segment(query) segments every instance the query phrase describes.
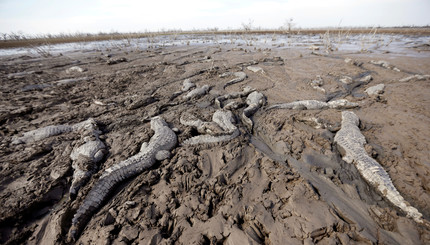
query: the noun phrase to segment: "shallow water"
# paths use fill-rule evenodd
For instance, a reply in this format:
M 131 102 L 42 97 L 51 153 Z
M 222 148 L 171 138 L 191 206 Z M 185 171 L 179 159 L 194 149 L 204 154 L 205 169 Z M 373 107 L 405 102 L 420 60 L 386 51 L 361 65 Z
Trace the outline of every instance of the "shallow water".
M 430 44 L 430 36 L 393 35 L 383 34 L 374 35 L 370 34 L 350 35 L 340 35 L 335 33 L 328 35 L 308 35 L 254 34 L 249 34 L 239 35 L 235 34 L 225 35 L 201 35 L 197 34 L 187 35 L 178 35 L 158 36 L 145 38 L 86 42 L 69 43 L 50 45 L 44 45 L 36 47 L 25 47 L 6 49 L 0 49 L 0 56 L 15 55 L 36 55 L 42 52 L 46 52 L 52 55 L 57 55 L 61 53 L 74 52 L 108 51 L 112 49 L 122 49 L 126 51 L 140 50 L 144 50 L 163 47 L 211 44 L 232 44 L 243 47 L 270 48 L 276 47 L 281 48 L 299 48 L 318 47 L 319 50 L 326 50 L 331 49 L 331 51 L 349 52 L 398 53 L 403 55 L 420 56 L 419 50 L 414 50 L 415 47 L 426 46 Z

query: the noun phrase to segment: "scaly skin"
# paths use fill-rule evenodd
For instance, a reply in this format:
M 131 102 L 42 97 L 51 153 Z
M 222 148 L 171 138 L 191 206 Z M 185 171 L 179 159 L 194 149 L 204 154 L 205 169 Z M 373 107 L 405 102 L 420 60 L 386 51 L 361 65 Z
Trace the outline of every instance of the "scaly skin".
M 73 131 L 73 130 L 72 126 L 68 125 L 51 125 L 45 127 L 30 131 L 25 133 L 20 137 L 16 137 L 12 140 L 12 144 L 32 143 L 53 136 Z
M 223 103 L 225 101 L 231 99 L 233 99 L 242 97 L 247 96 L 251 93 L 255 91 L 256 90 L 248 86 L 242 89 L 244 90 L 241 92 L 235 92 L 228 94 L 220 96 L 218 96 L 215 100 L 215 104 L 220 108 L 224 108 Z
M 253 124 L 253 123 L 249 116 L 251 116 L 262 106 L 266 103 L 266 99 L 264 95 L 265 94 L 259 93 L 261 92 L 254 91 L 247 96 L 246 102 L 248 106 L 249 107 L 245 108 L 242 114 L 242 120 L 248 127 L 252 132 Z
M 100 178 L 88 194 L 77 211 L 72 221 L 72 226 L 69 231 L 68 238 L 69 241 L 76 240 L 94 211 L 100 207 L 102 203 L 116 184 L 130 177 L 138 174 L 150 167 L 158 160 L 162 160 L 168 157 L 171 149 L 173 149 L 177 142 L 177 139 L 175 134 L 161 117 L 156 117 L 151 120 L 151 128 L 155 133 L 148 143 L 143 143 L 139 153 L 109 168 L 102 174 Z
M 359 119 L 353 112 L 345 111 L 342 114 L 342 125 L 340 130 L 336 134 L 334 140 L 343 151 L 343 160 L 349 163 L 354 163 L 360 173 L 369 183 L 377 188 L 388 200 L 407 214 L 407 216 L 413 218 L 416 222 L 421 223 L 422 214 L 415 208 L 408 204 L 394 186 L 388 173 L 384 170 L 380 164 L 368 155 L 364 148 L 366 141 L 365 137 L 361 133 L 358 127 L 359 123 Z
M 399 82 L 408 82 L 412 80 L 417 80 L 417 81 L 430 79 L 430 75 L 423 75 L 415 74 L 417 75 L 412 75 L 405 78 L 399 80 Z
M 183 83 L 183 85 L 181 89 L 181 91 L 185 92 L 191 90 L 189 89 L 194 88 L 197 86 L 189 79 L 185 79 Z
M 73 178 L 70 190 L 70 197 L 73 198 L 79 189 L 87 180 L 91 175 L 94 168 L 94 164 L 98 162 L 103 158 L 105 146 L 103 142 L 99 138 L 100 131 L 98 131 L 96 122 L 92 117 L 87 120 L 73 125 L 51 125 L 24 133 L 23 136 L 14 138 L 11 144 L 31 143 L 36 142 L 49 137 L 73 131 L 78 131 L 83 134 L 84 139 L 86 143 L 74 149 L 69 157 L 73 160 L 72 167 L 74 170 Z
M 201 135 L 190 138 L 184 141 L 182 145 L 193 145 L 209 143 L 215 143 L 227 141 L 231 140 L 238 136 L 240 133 L 239 129 L 233 124 L 234 120 L 233 115 L 231 111 L 225 110 L 217 110 L 213 115 L 212 120 L 221 127 L 224 131 L 224 135 L 219 136 L 207 135 Z M 195 123 L 190 123 L 186 125 L 199 125 L 199 122 Z
M 191 91 L 185 95 L 184 94 L 183 99 L 188 100 L 199 97 L 206 94 L 210 90 L 210 86 L 208 85 L 203 85 L 202 87 L 196 88 Z
M 308 110 L 323 109 L 329 109 L 327 108 L 336 109 L 348 109 L 356 107 L 358 107 L 357 103 L 350 102 L 344 99 L 343 99 L 332 101 L 328 102 L 324 102 L 315 100 L 309 100 L 297 101 L 288 103 L 280 104 L 273 105 L 267 108 L 267 110 L 274 109 L 304 109 Z
M 184 125 L 189 126 L 196 128 L 199 133 L 204 134 L 217 135 L 221 135 L 225 133 L 223 129 L 216 123 L 212 121 L 210 122 L 205 122 L 197 118 L 193 115 L 187 112 L 183 112 L 185 113 L 182 113 L 180 119 L 180 123 Z
M 223 87 L 225 89 L 226 87 L 236 83 L 238 83 L 246 79 L 247 77 L 246 73 L 242 72 L 227 72 L 222 74 L 218 77 L 224 78 L 223 77 L 233 76 L 231 75 L 235 76 L 235 78 L 226 83 Z
M 81 133 L 83 133 L 83 139 L 85 143 L 75 148 L 70 155 L 70 158 L 73 160 L 72 167 L 74 170 L 72 183 L 70 189 L 70 198 L 74 199 L 79 189 L 85 184 L 96 168 L 96 164 L 102 160 L 106 152 L 106 148 L 104 143 L 99 139 L 100 132 L 97 127 L 96 123 L 93 119 L 91 126 L 89 125 L 85 127 L 85 131 Z
M 90 118 L 88 120 L 72 125 L 52 125 L 41 128 L 24 133 L 23 136 L 19 137 L 14 137 L 11 143 L 13 144 L 32 143 L 53 136 L 73 131 L 76 131 L 86 127 L 90 127 L 94 123 L 94 119 Z

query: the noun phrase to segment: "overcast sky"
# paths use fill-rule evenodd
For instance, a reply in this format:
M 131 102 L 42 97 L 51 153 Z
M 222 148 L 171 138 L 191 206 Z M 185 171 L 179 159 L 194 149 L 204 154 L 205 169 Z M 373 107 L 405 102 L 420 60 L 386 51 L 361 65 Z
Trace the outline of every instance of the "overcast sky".
M 252 20 L 253 27 L 272 28 L 278 28 L 285 24 L 286 20 L 292 18 L 297 27 L 336 27 L 379 26 L 430 25 L 430 0 L 271 0 L 267 1 L 257 0 L 157 0 L 148 1 L 143 0 L 0 0 L 0 33 L 21 32 L 28 34 L 49 34 L 84 32 L 98 33 L 115 31 L 122 32 L 157 31 L 163 29 L 180 29 L 184 30 L 212 28 L 216 27 L 220 29 L 241 28 L 243 23 L 248 23 Z

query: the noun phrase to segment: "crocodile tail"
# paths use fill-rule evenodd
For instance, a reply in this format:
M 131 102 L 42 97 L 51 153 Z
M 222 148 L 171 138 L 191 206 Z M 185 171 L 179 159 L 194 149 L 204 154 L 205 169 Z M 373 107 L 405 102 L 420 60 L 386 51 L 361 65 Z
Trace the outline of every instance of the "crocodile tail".
M 287 105 L 285 104 L 277 104 L 267 107 L 266 111 L 267 110 L 276 109 L 282 109 L 286 107 L 283 105 Z
M 242 114 L 242 119 L 243 123 L 247 126 L 250 131 L 252 132 L 253 126 L 253 122 L 251 118 L 247 115 L 249 113 L 245 113 L 245 110 Z
M 115 179 L 116 175 L 112 173 L 111 175 L 105 177 L 98 180 L 87 196 L 84 200 L 82 204 L 77 211 L 72 220 L 72 226 L 69 231 L 68 238 L 70 240 L 75 241 L 79 236 L 86 224 L 90 219 L 93 212 L 99 208 L 107 196 L 114 185 L 120 181 Z
M 183 145 L 193 145 L 209 143 L 216 143 L 228 141 L 233 139 L 239 136 L 240 132 L 237 128 L 232 134 L 228 135 L 217 136 L 207 135 L 201 135 L 193 137 L 188 139 L 183 142 Z

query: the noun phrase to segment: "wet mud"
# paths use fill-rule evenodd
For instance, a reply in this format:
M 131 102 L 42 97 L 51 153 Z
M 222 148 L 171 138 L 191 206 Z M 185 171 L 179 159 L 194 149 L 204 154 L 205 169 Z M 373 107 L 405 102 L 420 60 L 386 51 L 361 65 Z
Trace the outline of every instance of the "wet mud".
M 429 143 L 430 133 L 430 77 L 418 76 L 403 80 L 412 75 L 426 75 L 430 69 L 430 55 L 411 49 L 409 53 L 366 53 L 341 51 L 334 53 L 310 50 L 306 47 L 260 47 L 231 44 L 202 44 L 135 50 L 113 49 L 67 52 L 49 57 L 33 55 L 7 55 L 0 57 L 0 243 L 9 244 L 332 244 L 428 244 L 430 240 L 430 147 Z M 176 134 L 178 142 L 167 158 L 125 180 L 119 181 L 99 207 L 87 217 L 82 228 L 74 239 L 68 237 L 73 217 L 90 191 L 107 169 L 139 153 L 144 142 L 149 142 L 154 135 L 149 122 L 156 116 L 162 117 Z M 388 173 L 394 185 L 407 202 L 423 215 L 422 222 L 416 222 L 391 203 L 361 176 L 355 166 L 342 160 L 342 150 L 334 142 L 334 137 L 341 127 L 341 113 L 344 109 L 352 111 L 360 118 L 360 129 L 367 141 L 366 150 Z M 97 140 L 103 142 L 103 157 L 93 162 L 88 160 L 78 166 L 90 174 L 75 195 L 69 195 L 77 165 L 70 156 L 75 149 L 94 139 L 79 130 L 71 130 L 26 142 L 17 140 L 27 132 L 53 125 L 75 125 L 92 117 L 97 125 Z M 359 105 L 349 109 L 321 108 L 267 109 L 272 105 L 304 100 L 332 101 L 343 99 Z M 197 135 L 216 137 L 231 135 L 218 121 L 214 124 L 212 116 L 219 110 L 231 112 L 236 137 L 188 145 L 183 143 Z M 240 95 L 247 85 L 265 96 L 251 106 L 246 94 Z M 190 115 L 210 125 L 198 128 L 181 123 L 181 115 Z M 370 96 L 365 89 L 383 83 L 384 90 Z M 203 92 L 189 92 L 204 87 Z M 223 98 L 221 108 L 217 98 Z

